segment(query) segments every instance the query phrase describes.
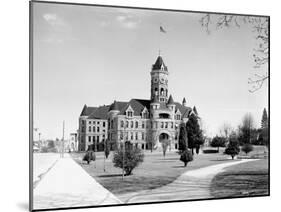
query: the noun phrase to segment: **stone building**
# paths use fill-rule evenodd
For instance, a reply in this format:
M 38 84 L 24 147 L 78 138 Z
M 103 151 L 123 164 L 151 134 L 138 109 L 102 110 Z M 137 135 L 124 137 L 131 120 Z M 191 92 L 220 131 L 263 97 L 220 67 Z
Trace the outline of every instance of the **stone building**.
M 150 74 L 151 78 L 150 99 L 132 99 L 127 102 L 115 101 L 110 105 L 106 105 L 98 107 L 89 107 L 85 105 L 79 117 L 79 127 L 78 131 L 79 151 L 83 151 L 87 150 L 88 146 L 93 144 L 96 145 L 97 150 L 103 150 L 103 142 L 108 139 L 112 148 L 118 146 L 127 139 L 137 147 L 144 149 L 161 149 L 162 143 L 164 141 L 169 143 L 169 149 L 173 150 L 178 148 L 178 141 L 179 127 L 181 123 L 186 123 L 190 114 L 193 112 L 192 108 L 186 106 L 186 100 L 184 97 L 182 103 L 176 102 L 173 99 L 172 95 L 168 95 L 168 74 L 169 76 L 168 68 L 165 64 L 161 56 L 159 55 L 156 61 L 152 66 Z

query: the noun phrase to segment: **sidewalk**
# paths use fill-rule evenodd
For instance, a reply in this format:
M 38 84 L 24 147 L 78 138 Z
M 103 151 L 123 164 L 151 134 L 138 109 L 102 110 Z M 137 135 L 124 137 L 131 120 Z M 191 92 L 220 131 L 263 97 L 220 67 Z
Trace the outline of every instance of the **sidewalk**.
M 98 183 L 89 175 L 77 164 L 76 164 L 68 154 L 65 154 L 64 158 L 59 159 L 54 166 L 49 171 L 39 183 L 34 190 L 34 202 L 33 209 L 47 209 L 56 208 L 71 207 L 92 206 L 98 205 L 119 204 L 123 203 L 118 199 L 110 192 Z
M 173 182 L 165 186 L 156 189 L 145 191 L 140 193 L 130 194 L 120 196 L 120 199 L 125 203 L 153 202 L 166 201 L 184 200 L 199 199 L 205 199 L 212 198 L 210 191 L 210 187 L 213 177 L 219 173 L 224 171 L 224 168 L 242 163 L 249 162 L 257 159 L 251 160 L 243 160 L 226 163 L 214 165 L 199 169 L 185 172 L 178 178 Z
M 33 156 L 33 183 L 36 184 L 41 180 L 44 174 L 48 172 L 55 164 L 59 158 L 59 154 L 57 153 L 34 153 Z

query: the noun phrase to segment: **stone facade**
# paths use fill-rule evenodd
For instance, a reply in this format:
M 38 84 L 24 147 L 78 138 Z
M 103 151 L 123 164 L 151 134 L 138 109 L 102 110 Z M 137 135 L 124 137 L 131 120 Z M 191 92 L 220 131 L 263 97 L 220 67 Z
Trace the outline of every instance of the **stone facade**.
M 186 123 L 190 114 L 194 112 L 191 108 L 186 106 L 186 101 L 184 97 L 182 103 L 174 102 L 172 95 L 168 95 L 168 69 L 160 55 L 153 65 L 150 73 L 151 79 L 150 99 L 132 99 L 127 102 L 114 101 L 111 105 L 105 105 L 98 107 L 89 107 L 85 105 L 80 115 L 79 119 L 78 140 L 79 144 L 78 148 L 80 152 L 87 150 L 89 145 L 94 145 L 97 151 L 103 151 L 103 143 L 107 138 L 110 142 L 112 150 L 127 139 L 135 146 L 144 149 L 161 150 L 162 142 L 165 141 L 169 142 L 169 149 L 174 150 L 178 148 L 178 141 L 179 127 L 181 123 Z

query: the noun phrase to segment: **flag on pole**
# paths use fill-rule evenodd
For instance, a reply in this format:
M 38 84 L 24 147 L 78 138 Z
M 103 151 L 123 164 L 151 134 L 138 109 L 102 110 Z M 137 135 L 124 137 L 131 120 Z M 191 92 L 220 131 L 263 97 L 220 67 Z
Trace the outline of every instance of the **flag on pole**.
M 165 33 L 167 33 L 165 29 L 164 31 L 164 29 L 161 25 L 160 27 L 160 32 Z

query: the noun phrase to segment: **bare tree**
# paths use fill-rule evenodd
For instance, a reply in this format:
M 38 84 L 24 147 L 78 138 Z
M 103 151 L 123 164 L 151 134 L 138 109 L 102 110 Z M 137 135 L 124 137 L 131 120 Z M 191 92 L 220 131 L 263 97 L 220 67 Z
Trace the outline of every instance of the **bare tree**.
M 228 139 L 230 135 L 233 130 L 233 129 L 229 123 L 225 122 L 225 124 L 224 122 L 220 129 L 220 132 L 221 136 L 226 137 L 224 138 Z
M 268 64 L 269 58 L 269 17 L 257 16 L 228 15 L 224 14 L 223 15 L 211 14 L 206 14 L 201 17 L 200 21 L 201 25 L 205 28 L 209 35 L 213 26 L 217 29 L 233 27 L 238 27 L 239 29 L 242 24 L 248 24 L 252 26 L 254 36 L 257 41 L 257 46 L 253 50 L 253 58 L 255 63 L 254 67 L 256 72 L 252 76 L 248 78 L 248 83 L 250 86 L 249 92 L 254 92 L 260 89 L 269 76 L 267 70 L 263 73 L 259 73 L 258 69 L 262 66 Z
M 248 114 L 245 114 L 242 120 L 242 123 L 240 127 L 240 143 L 251 143 L 251 137 L 252 131 L 254 127 L 254 119 L 251 113 L 246 113 Z

